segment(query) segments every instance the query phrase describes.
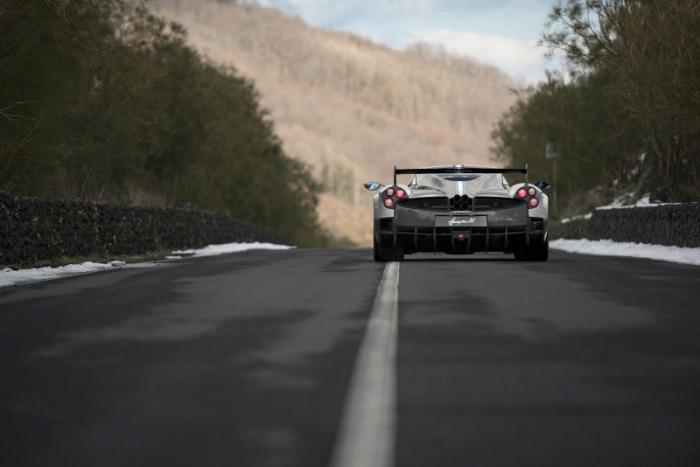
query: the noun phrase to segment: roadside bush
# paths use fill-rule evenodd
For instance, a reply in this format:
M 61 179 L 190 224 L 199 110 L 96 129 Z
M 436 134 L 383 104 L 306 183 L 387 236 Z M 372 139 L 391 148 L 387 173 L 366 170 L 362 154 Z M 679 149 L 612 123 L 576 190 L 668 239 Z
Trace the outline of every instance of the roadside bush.
M 700 4 L 695 0 L 655 0 L 642 2 L 637 0 L 566 0 L 553 8 L 542 42 L 553 50 L 563 52 L 572 71 L 570 79 L 550 75 L 547 82 L 529 90 L 501 120 L 494 131 L 495 153 L 504 160 L 519 165 L 529 161 L 534 177 L 552 178 L 553 163 L 544 159 L 544 147 L 547 142 L 554 142 L 559 150 L 557 181 L 559 214 L 565 215 L 586 210 L 585 200 L 601 198 L 609 200 L 623 193 L 632 193 L 631 200 L 650 192 L 653 200 L 680 202 L 697 200 L 700 195 L 700 12 Z M 584 192 L 584 206 L 580 201 Z
M 552 239 L 557 239 L 561 238 L 568 239 L 578 239 L 587 238 L 589 220 L 583 219 L 576 219 L 565 223 L 558 221 L 551 221 L 549 225 L 549 233 Z
M 266 226 L 298 244 L 317 244 L 326 242 L 315 215 L 318 188 L 306 167 L 286 156 L 265 111 L 261 109 L 255 85 L 239 76 L 235 69 L 212 65 L 186 44 L 186 32 L 178 24 L 169 24 L 151 14 L 144 8 L 108 0 L 5 0 L 0 13 L 0 159 L 0 190 L 50 199 L 69 198 L 167 206 L 190 206 L 231 215 L 239 219 Z

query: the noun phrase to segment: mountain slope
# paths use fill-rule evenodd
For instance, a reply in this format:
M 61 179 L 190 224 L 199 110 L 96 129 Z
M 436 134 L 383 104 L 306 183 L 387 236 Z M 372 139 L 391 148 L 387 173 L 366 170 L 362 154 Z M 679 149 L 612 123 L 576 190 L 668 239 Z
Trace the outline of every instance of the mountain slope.
M 483 164 L 489 162 L 490 131 L 493 123 L 514 101 L 511 80 L 496 69 L 419 46 L 402 53 L 352 35 L 311 27 L 299 19 L 273 9 L 211 0 L 198 0 L 194 8 L 192 2 L 181 0 L 162 0 L 154 6 L 157 13 L 184 25 L 188 30 L 190 43 L 215 62 L 233 65 L 242 74 L 255 81 L 288 154 L 311 165 L 326 189 L 319 208 L 322 221 L 334 232 L 364 244 L 371 242 L 371 196 L 361 190 L 361 182 L 371 179 L 388 182 L 394 165 L 406 166 L 448 163 Z

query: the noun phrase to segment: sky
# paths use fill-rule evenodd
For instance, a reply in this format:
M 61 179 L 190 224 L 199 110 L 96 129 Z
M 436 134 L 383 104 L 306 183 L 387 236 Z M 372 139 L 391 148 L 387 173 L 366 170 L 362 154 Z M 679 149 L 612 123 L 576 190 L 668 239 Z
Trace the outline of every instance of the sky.
M 545 69 L 561 69 L 561 64 L 545 59 L 546 48 L 536 46 L 549 12 L 555 0 L 261 0 L 262 5 L 274 7 L 298 16 L 314 26 L 351 32 L 397 49 L 402 49 L 416 42 L 425 42 L 457 54 L 466 56 L 497 67 L 519 80 L 532 84 L 545 78 Z

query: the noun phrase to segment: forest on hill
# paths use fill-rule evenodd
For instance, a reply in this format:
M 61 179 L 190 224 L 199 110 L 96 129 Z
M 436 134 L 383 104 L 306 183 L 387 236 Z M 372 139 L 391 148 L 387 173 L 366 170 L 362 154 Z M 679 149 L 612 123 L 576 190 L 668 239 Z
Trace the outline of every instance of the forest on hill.
M 553 50 L 563 52 L 574 74 L 570 79 L 556 75 L 523 95 L 499 123 L 494 133 L 496 154 L 503 160 L 517 166 L 529 161 L 534 177 L 553 179 L 553 162 L 544 158 L 545 144 L 552 143 L 558 152 L 556 182 L 558 186 L 560 214 L 569 215 L 583 212 L 617 198 L 619 203 L 633 202 L 648 194 L 652 201 L 683 202 L 700 200 L 700 3 L 695 0 L 603 0 L 597 1 L 569 0 L 553 8 L 542 42 Z
M 322 221 L 332 230 L 346 232 L 358 243 L 371 244 L 371 196 L 362 191 L 361 184 L 369 180 L 389 181 L 394 165 L 419 166 L 447 163 L 492 164 L 490 133 L 495 122 L 515 101 L 514 82 L 498 69 L 419 44 L 404 51 L 397 51 L 351 34 L 312 27 L 300 19 L 276 10 L 238 1 L 198 0 L 195 7 L 188 0 L 159 0 L 152 3 L 156 12 L 187 27 L 189 43 L 216 63 L 235 66 L 242 75 L 254 80 L 261 93 L 263 105 L 269 109 L 287 154 L 310 165 L 322 188 L 319 213 Z
M 212 64 L 186 43 L 186 32 L 181 26 L 159 19 L 141 6 L 113 0 L 68 1 L 4 0 L 0 17 L 0 190 L 13 194 L 52 198 L 71 197 L 112 202 L 166 206 L 188 206 L 223 213 L 276 230 L 281 236 L 302 245 L 325 243 L 326 239 L 317 222 L 316 209 L 319 187 L 304 164 L 287 156 L 268 116 L 261 106 L 257 89 L 231 67 Z

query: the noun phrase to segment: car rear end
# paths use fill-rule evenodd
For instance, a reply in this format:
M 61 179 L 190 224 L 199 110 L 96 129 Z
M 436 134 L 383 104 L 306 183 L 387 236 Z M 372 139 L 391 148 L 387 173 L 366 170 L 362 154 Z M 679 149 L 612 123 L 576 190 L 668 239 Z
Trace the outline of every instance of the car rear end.
M 446 192 L 440 193 L 435 190 L 412 190 L 407 186 L 396 185 L 380 193 L 379 199 L 388 215 L 375 219 L 375 235 L 379 244 L 398 249 L 405 253 L 429 252 L 455 254 L 472 254 L 478 252 L 516 252 L 545 241 L 547 225 L 545 206 L 540 206 L 545 197 L 542 193 L 526 183 L 510 190 L 506 187 L 499 192 L 480 194 L 452 194 L 443 186 Z M 527 169 L 478 169 L 495 173 L 524 173 Z M 435 173 L 435 169 L 419 169 L 413 170 L 407 169 L 396 173 Z M 455 168 L 454 171 L 474 173 L 475 169 Z

